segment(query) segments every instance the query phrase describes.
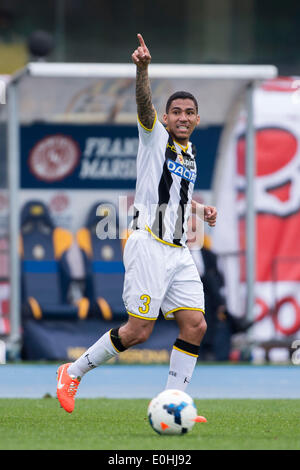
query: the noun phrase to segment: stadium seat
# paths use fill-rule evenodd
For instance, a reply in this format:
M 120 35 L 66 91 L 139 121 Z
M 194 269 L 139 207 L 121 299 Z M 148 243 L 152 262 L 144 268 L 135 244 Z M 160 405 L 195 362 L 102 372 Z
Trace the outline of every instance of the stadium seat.
M 21 267 L 22 311 L 23 319 L 33 317 L 37 320 L 44 319 L 86 319 L 89 309 L 89 302 L 87 298 L 78 298 L 75 305 L 67 301 L 67 293 L 71 280 L 66 255 L 73 242 L 73 236 L 69 231 L 59 227 L 55 227 L 45 204 L 37 200 L 33 200 L 26 203 L 21 212 L 21 228 L 20 245 Z
M 118 318 L 123 319 L 127 317 L 122 298 L 124 276 L 123 253 L 123 244 L 124 240 L 119 240 L 119 223 L 117 211 L 113 205 L 104 201 L 94 204 L 90 209 L 85 226 L 78 230 L 76 237 L 79 246 L 83 253 L 86 267 L 87 277 L 87 287 L 86 294 L 90 300 L 91 306 L 91 311 L 97 316 L 101 315 L 106 320 L 110 320 Z M 97 233 L 97 225 L 100 229 L 99 221 L 103 223 L 103 227 L 109 234 L 111 238 L 100 239 Z M 110 224 L 106 223 L 109 217 Z

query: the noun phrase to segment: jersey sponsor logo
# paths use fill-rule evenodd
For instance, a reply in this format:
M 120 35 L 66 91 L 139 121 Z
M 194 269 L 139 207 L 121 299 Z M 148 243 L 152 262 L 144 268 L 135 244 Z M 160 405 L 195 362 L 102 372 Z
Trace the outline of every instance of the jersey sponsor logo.
M 195 162 L 193 158 L 189 156 L 185 156 L 184 158 L 183 156 L 183 160 L 182 162 L 180 161 L 185 167 L 192 171 L 193 170 L 195 170 Z
M 186 168 L 182 165 L 181 164 L 170 159 L 168 159 L 167 162 L 167 166 L 169 171 L 194 184 L 196 179 L 196 172 L 189 170 L 191 169 Z
M 190 170 L 195 170 L 195 164 L 194 157 L 189 155 L 187 155 L 177 154 L 177 161 L 182 165 Z

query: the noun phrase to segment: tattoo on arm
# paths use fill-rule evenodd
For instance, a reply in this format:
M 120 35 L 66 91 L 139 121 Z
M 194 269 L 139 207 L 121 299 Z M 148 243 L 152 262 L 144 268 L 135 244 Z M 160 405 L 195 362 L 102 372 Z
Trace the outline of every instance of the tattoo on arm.
M 136 94 L 137 110 L 140 121 L 147 129 L 152 129 L 155 118 L 155 110 L 152 101 L 150 82 L 148 75 L 148 68 L 141 68 L 137 67 L 136 84 Z

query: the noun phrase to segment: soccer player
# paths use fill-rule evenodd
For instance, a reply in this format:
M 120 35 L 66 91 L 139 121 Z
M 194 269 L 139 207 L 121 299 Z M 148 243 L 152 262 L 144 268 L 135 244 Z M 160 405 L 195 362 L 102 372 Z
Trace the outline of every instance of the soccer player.
M 196 176 L 196 165 L 194 148 L 188 139 L 200 120 L 197 101 L 189 92 L 177 92 L 168 99 L 165 113 L 163 117 L 164 125 L 158 120 L 156 111 L 152 103 L 148 67 L 151 61 L 150 53 L 141 35 L 138 34 L 139 45 L 132 55 L 132 59 L 136 66 L 136 96 L 138 120 L 139 144 L 137 159 L 137 175 L 135 201 L 135 214 L 133 220 L 133 231 L 125 245 L 124 254 L 125 275 L 123 295 L 124 304 L 128 313 L 128 319 L 126 323 L 107 332 L 80 357 L 74 362 L 61 365 L 58 370 L 57 396 L 62 407 L 69 413 L 73 412 L 75 395 L 81 379 L 88 371 L 100 365 L 128 348 L 146 341 L 152 332 L 156 320 L 161 310 L 166 319 L 175 319 L 179 328 L 179 333 L 171 352 L 169 373 L 165 387 L 184 390 L 191 379 L 197 360 L 199 347 L 206 330 L 206 323 L 204 317 L 204 300 L 202 283 L 187 245 L 187 224 L 190 212 L 199 216 L 211 226 L 216 224 L 217 210 L 211 206 L 204 206 L 191 199 Z

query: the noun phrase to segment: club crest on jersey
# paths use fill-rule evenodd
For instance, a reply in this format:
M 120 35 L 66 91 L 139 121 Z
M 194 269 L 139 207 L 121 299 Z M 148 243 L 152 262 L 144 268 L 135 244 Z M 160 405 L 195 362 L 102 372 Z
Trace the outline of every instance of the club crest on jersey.
M 183 165 L 184 164 L 184 160 L 182 155 L 181 154 L 177 154 L 178 159 L 181 165 L 182 164 Z
M 170 172 L 174 173 L 178 176 L 183 178 L 188 181 L 192 182 L 194 185 L 196 178 L 196 173 L 187 168 L 186 168 L 180 163 L 174 161 L 168 158 L 167 162 L 167 166 Z

